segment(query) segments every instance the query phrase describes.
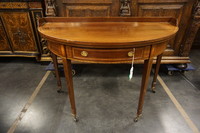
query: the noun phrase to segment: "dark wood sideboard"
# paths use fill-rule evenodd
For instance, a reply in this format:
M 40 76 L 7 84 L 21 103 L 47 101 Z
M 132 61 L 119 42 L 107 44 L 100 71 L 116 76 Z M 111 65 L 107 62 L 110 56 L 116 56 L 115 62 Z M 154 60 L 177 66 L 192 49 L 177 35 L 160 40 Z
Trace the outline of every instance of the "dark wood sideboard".
M 196 0 L 62 0 L 62 1 L 58 0 L 56 1 L 57 7 L 58 16 L 73 17 L 114 17 L 119 16 L 134 17 L 138 16 L 139 17 L 157 17 L 170 16 L 178 19 L 179 32 L 174 38 L 170 40 L 166 49 L 163 56 L 162 63 L 186 63 L 190 62 L 189 57 L 190 49 L 192 45 L 193 39 L 195 38 L 195 34 L 193 34 L 189 41 L 186 42 L 187 36 L 193 31 L 189 31 L 193 20 L 194 13 L 193 9 L 196 8 L 198 1 Z
M 45 52 L 45 43 L 41 43 L 43 42 L 40 37 L 37 30 L 37 19 L 41 17 L 43 17 L 43 13 L 42 2 L 41 0 L 10 0 L 2 0 L 0 3 L 0 57 L 36 57 L 37 60 L 41 60 L 41 57 L 43 57 L 47 56 Z
M 188 25 L 187 28 L 185 36 L 183 41 L 184 43 L 184 48 L 182 50 L 182 56 L 188 56 L 190 50 L 192 46 L 192 44 L 194 48 L 198 48 L 199 50 L 200 46 L 200 27 L 199 29 L 200 25 L 200 0 L 196 2 L 193 9 L 192 14 L 190 21 L 189 27 Z

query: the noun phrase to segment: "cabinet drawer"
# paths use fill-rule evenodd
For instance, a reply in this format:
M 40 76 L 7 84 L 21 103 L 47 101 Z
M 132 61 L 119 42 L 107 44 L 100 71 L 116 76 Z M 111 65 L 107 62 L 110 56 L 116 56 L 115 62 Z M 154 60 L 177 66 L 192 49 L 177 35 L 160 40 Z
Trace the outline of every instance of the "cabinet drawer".
M 134 53 L 135 60 L 136 59 L 144 59 L 149 57 L 150 46 L 146 47 L 143 47 L 135 48 L 135 54 L 133 48 L 119 49 L 94 49 L 76 48 L 72 48 L 72 55 L 74 59 L 76 59 L 88 61 L 98 61 L 96 60 L 103 61 L 112 61 L 110 62 L 117 61 L 131 61 Z

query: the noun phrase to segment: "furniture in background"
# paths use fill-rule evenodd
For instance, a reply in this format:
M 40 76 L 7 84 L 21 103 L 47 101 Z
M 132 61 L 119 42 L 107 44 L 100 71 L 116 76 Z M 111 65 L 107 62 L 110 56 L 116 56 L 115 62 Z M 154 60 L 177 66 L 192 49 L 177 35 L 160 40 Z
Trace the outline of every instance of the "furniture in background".
M 136 122 L 142 114 L 142 110 L 146 91 L 154 57 L 157 57 L 156 67 L 153 81 L 152 86 L 153 93 L 155 91 L 155 87 L 157 76 L 159 69 L 162 55 L 167 46 L 168 42 L 174 37 L 178 30 L 177 23 L 176 19 L 170 18 L 139 18 L 135 17 L 129 18 L 122 17 L 120 18 L 112 17 L 108 18 L 104 17 L 96 18 L 71 18 L 55 17 L 53 18 L 43 18 L 39 20 L 39 25 L 38 30 L 45 39 L 47 40 L 49 49 L 52 53 L 52 55 L 58 87 L 61 88 L 61 82 L 58 70 L 57 55 L 62 59 L 67 86 L 68 90 L 69 98 L 71 106 L 71 111 L 75 121 L 77 121 L 76 107 L 75 104 L 73 84 L 72 74 L 71 61 L 76 61 L 90 63 L 116 64 L 117 63 L 132 63 L 139 60 L 144 60 L 144 67 L 137 113 L 135 120 Z
M 155 17 L 169 16 L 174 17 L 178 19 L 179 32 L 168 44 L 167 48 L 164 53 L 162 63 L 172 64 L 173 63 L 179 64 L 184 63 L 190 63 L 189 56 L 190 50 L 193 41 L 196 35 L 196 30 L 194 25 L 197 25 L 197 15 L 199 11 L 198 0 L 102 0 L 44 0 L 28 0 L 24 1 L 20 0 L 1 0 L 0 5 L 0 56 L 12 56 L 35 57 L 41 61 L 49 61 L 51 60 L 49 52 L 46 41 L 39 36 L 36 29 L 37 25 L 36 20 L 36 16 L 42 17 L 42 10 L 45 14 L 45 16 L 51 17 L 56 15 L 62 17 L 120 17 L 137 17 L 135 16 L 144 17 Z M 6 14 L 9 14 L 14 17 L 24 17 L 23 21 L 24 20 L 27 25 L 22 27 L 18 20 L 12 20 L 13 22 L 9 21 L 11 19 L 7 17 L 5 21 Z M 7 20 L 10 22 L 9 24 L 5 24 Z M 16 28 L 18 24 L 22 28 Z M 198 36 L 197 38 L 195 42 L 198 42 Z M 11 27 L 11 23 L 15 23 Z
M 27 0 L 23 2 L 24 1 L 18 0 L 4 0 L 0 2 L 0 57 L 34 57 L 38 60 L 41 60 L 41 57 L 49 57 L 48 53 L 45 51 L 47 50 L 45 45 L 46 45 L 45 41 L 41 39 L 38 33 L 37 28 L 37 19 L 44 16 L 43 15 L 42 0 Z
M 185 46 L 187 46 L 182 49 L 182 56 L 189 56 L 189 52 L 188 54 L 187 50 L 188 52 L 191 48 L 193 43 L 197 44 L 193 46 L 200 47 L 200 33 L 199 28 L 200 30 L 199 26 L 200 28 L 200 1 L 197 1 L 197 2 L 194 6 L 192 14 L 190 21 L 189 27 L 187 28 L 186 33 L 187 33 L 184 38 L 184 42 L 183 40 Z
M 193 7 L 198 0 L 102 0 L 65 0 L 59 1 L 61 0 L 56 0 L 57 6 L 57 10 L 58 16 L 69 17 L 115 17 L 119 16 L 134 17 L 159 17 L 170 16 L 178 19 L 178 25 L 180 29 L 175 37 L 170 40 L 165 51 L 163 55 L 162 63 L 170 64 L 175 63 L 177 64 L 188 63 L 190 62 L 189 57 L 190 49 L 192 42 L 189 38 L 189 42 L 185 42 L 185 40 L 188 36 L 191 36 L 191 31 L 186 32 L 191 26 L 192 12 Z M 196 37 L 193 33 L 191 38 Z

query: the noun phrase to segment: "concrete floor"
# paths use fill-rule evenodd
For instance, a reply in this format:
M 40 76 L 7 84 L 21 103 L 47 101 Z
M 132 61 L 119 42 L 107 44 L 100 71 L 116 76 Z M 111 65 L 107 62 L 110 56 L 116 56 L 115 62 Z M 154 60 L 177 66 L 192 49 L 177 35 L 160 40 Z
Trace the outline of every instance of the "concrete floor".
M 79 118 L 79 122 L 75 123 L 72 118 L 70 111 L 70 107 L 67 93 L 58 94 L 57 91 L 56 80 L 53 74 L 50 74 L 42 87 L 23 117 L 19 122 L 15 130 L 16 133 L 100 133 L 171 133 L 193 133 L 192 129 L 187 124 L 180 112 L 177 109 L 159 82 L 156 87 L 157 91 L 155 94 L 148 91 L 146 95 L 143 113 L 143 117 L 136 123 L 132 122 L 136 112 L 140 87 L 142 69 L 143 65 L 135 65 L 135 71 L 132 81 L 128 80 L 130 65 L 93 65 L 76 65 L 75 68 L 77 73 L 74 77 L 74 84 L 76 105 Z M 8 131 L 18 116 L 46 72 L 45 69 L 46 65 L 42 65 L 33 59 L 27 58 L 0 58 L 0 133 L 4 133 Z M 193 50 L 191 56 L 192 63 L 196 70 L 187 72 L 184 74 L 177 72 L 172 76 L 168 76 L 163 68 L 160 72 L 160 76 L 196 126 L 200 131 L 200 79 L 198 78 L 200 75 L 200 62 L 199 58 L 200 54 L 199 50 Z M 62 77 L 63 90 L 67 91 L 64 77 Z

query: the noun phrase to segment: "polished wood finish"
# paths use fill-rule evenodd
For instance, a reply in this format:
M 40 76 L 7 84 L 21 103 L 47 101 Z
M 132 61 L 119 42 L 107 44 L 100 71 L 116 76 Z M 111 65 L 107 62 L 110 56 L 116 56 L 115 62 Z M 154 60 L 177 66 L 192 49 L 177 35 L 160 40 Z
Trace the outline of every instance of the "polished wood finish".
M 63 58 L 62 58 L 64 69 L 65 76 L 67 84 L 68 91 L 69 97 L 71 108 L 72 115 L 73 115 L 75 119 L 77 118 L 76 109 L 75 103 L 74 92 L 73 86 L 72 71 L 71 64 L 71 60 L 70 60 Z
M 130 62 L 131 60 L 131 58 L 130 58 L 127 60 L 128 57 L 133 57 L 129 55 L 130 51 L 132 54 L 133 50 L 132 48 L 122 49 L 107 49 L 109 50 L 101 49 L 94 49 L 96 50 L 85 48 L 72 48 L 73 55 L 72 58 L 73 58 L 77 61 L 86 60 L 91 62 L 95 62 L 97 61 L 103 63 L 108 62 L 112 63 L 111 62 L 119 61 L 124 62 Z M 134 52 L 135 59 L 144 59 L 149 57 L 149 55 L 148 51 L 150 51 L 150 47 L 148 46 L 144 48 L 136 48 L 135 53 Z M 85 56 L 84 54 L 85 51 Z
M 1 39 L 0 44 L 1 42 L 0 51 L 0 56 L 13 56 L 32 57 L 36 57 L 39 61 L 39 59 L 43 52 L 42 50 L 41 39 L 38 33 L 37 28 L 37 20 L 38 18 L 43 16 L 41 2 L 35 0 L 29 1 L 24 2 L 19 0 L 13 0 L 11 1 L 4 1 L 0 2 L 0 37 Z
M 144 68 L 143 73 L 141 86 L 139 99 L 137 112 L 137 116 L 136 119 L 138 119 L 137 117 L 140 117 L 142 115 L 142 111 L 144 102 L 144 98 L 146 93 L 147 85 L 148 87 L 148 82 L 150 75 L 151 70 L 153 61 L 152 59 L 148 59 L 144 61 Z
M 51 53 L 51 56 L 52 58 L 55 71 L 55 75 L 57 80 L 57 83 L 59 90 L 57 91 L 61 90 L 62 87 L 61 82 L 59 71 L 58 65 L 57 56 L 55 54 Z
M 185 32 L 191 27 L 190 22 L 192 13 L 192 9 L 197 0 L 62 0 L 64 1 L 57 0 L 56 2 L 58 6 L 58 16 L 63 17 L 112 17 L 123 16 L 120 9 L 129 10 L 127 7 L 130 7 L 130 15 L 127 16 L 133 17 L 131 16 L 138 17 L 168 17 L 170 16 L 178 19 L 178 23 L 179 31 L 176 36 L 169 41 L 167 45 L 167 48 L 163 54 L 165 58 L 162 59 L 162 63 L 188 63 L 190 62 L 189 58 L 185 59 L 187 58 L 190 52 L 191 43 L 190 39 L 186 44 L 184 39 L 191 35 L 189 34 L 194 32 Z M 124 4 L 125 8 L 120 7 Z
M 102 63 L 106 64 L 115 63 L 131 63 L 134 53 L 134 60 L 144 60 L 145 67 L 144 68 L 141 87 L 140 95 L 136 120 L 141 116 L 146 91 L 153 61 L 153 58 L 158 56 L 156 72 L 158 72 L 160 64 L 161 57 L 163 53 L 167 46 L 167 42 L 174 37 L 178 30 L 176 19 L 170 18 L 102 18 L 58 18 L 43 18 L 39 20 L 39 26 L 38 30 L 41 34 L 48 42 L 48 47 L 51 52 L 57 56 L 61 57 L 63 64 L 71 106 L 72 113 L 76 120 L 76 110 L 74 96 L 73 83 L 72 76 L 71 61 L 87 62 L 94 63 Z M 56 69 L 54 70 L 58 71 L 57 66 L 56 56 L 52 55 L 55 65 Z M 157 79 L 157 74 L 155 74 L 154 79 Z M 60 80 L 61 79 L 57 78 L 59 84 L 60 86 Z
M 162 55 L 164 54 L 161 54 L 157 56 L 156 67 L 155 68 L 154 75 L 151 88 L 153 90 L 151 91 L 155 93 L 155 89 L 157 78 L 157 77 L 159 70 L 162 58 Z
M 134 44 L 134 46 L 147 46 L 146 42 L 161 42 L 165 39 L 171 38 L 178 30 L 176 25 L 176 21 L 172 18 L 166 18 L 161 18 L 55 18 L 44 18 L 40 19 L 40 26 L 38 29 L 41 34 L 46 38 L 56 40 L 64 43 L 65 42 L 70 43 L 74 46 L 81 46 L 99 48 L 103 47 L 110 48 L 114 45 L 119 48 L 123 47 L 130 47 L 131 44 Z M 105 21 L 107 23 L 101 23 Z M 59 35 L 58 33 L 59 30 Z

